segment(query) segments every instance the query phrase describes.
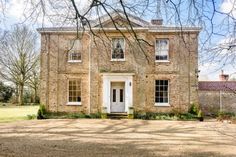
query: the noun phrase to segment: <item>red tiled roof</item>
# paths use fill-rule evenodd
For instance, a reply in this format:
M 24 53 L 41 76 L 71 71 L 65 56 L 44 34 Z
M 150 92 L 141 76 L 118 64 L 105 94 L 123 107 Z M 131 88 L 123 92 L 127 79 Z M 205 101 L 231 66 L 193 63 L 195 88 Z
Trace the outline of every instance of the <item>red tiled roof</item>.
M 236 91 L 236 81 L 199 81 L 198 85 L 198 89 L 201 90 L 205 90 L 218 91 L 222 90 L 223 91 Z

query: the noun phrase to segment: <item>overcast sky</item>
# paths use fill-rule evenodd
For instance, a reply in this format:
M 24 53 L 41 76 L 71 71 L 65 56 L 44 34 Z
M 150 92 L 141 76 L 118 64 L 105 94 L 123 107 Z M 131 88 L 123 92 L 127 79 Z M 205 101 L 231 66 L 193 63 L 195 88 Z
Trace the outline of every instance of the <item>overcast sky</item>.
M 1 27 L 4 30 L 10 29 L 12 25 L 16 24 L 17 23 L 23 22 L 24 18 L 24 14 L 23 14 L 26 9 L 29 8 L 24 2 L 24 0 L 9 0 L 7 4 L 6 5 L 5 16 L 4 20 L 0 21 Z M 199 70 L 201 70 L 200 75 L 200 80 L 218 80 L 218 74 L 219 76 L 221 70 L 223 69 L 225 73 L 230 74 L 234 73 L 236 71 L 234 66 L 232 65 L 226 65 L 223 67 L 217 63 L 213 63 L 203 62 L 205 63 L 199 62 Z M 236 16 L 236 8 L 234 4 L 233 6 L 235 0 L 218 0 L 216 6 L 222 11 L 226 13 L 227 13 L 233 9 L 231 8 L 234 8 L 232 13 L 231 13 L 235 18 Z M 37 27 L 41 27 L 43 22 L 44 26 L 50 26 L 51 24 L 49 20 L 48 19 L 44 19 L 44 21 L 42 17 L 39 17 L 32 27 L 34 29 Z M 89 0 L 76 0 L 77 4 L 79 4 L 79 9 L 84 9 L 89 6 L 88 1 Z M 227 39 L 216 37 L 212 40 L 214 41 L 214 39 L 216 43 L 219 43 Z M 1 5 L 3 4 L 0 4 L 0 12 L 3 7 Z M 146 17 L 146 19 L 150 20 L 150 17 Z M 27 23 L 32 23 L 32 21 L 28 21 Z M 201 35 L 201 39 L 203 37 L 202 33 Z M 217 18 L 220 19 L 221 17 Z M 216 21 L 213 22 L 217 22 L 217 19 Z

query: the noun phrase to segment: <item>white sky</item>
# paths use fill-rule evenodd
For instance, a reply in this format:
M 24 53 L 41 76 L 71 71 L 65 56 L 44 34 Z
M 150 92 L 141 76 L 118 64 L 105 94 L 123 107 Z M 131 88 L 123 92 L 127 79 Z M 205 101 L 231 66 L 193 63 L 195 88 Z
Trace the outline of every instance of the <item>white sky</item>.
M 199 64 L 199 70 L 201 71 L 199 75 L 199 80 L 219 80 L 219 74 L 221 74 L 221 70 L 224 70 L 224 73 L 230 75 L 230 77 L 234 77 L 236 76 L 232 74 L 234 74 L 236 70 L 234 66 L 229 64 L 222 67 L 217 63 L 206 63 L 204 64 Z M 225 13 L 230 13 L 231 16 L 236 17 L 236 0 L 222 0 L 222 4 L 220 6 L 220 10 Z M 218 44 L 221 44 L 229 41 L 231 39 L 226 38 L 218 41 Z M 228 51 L 224 50 L 220 53 L 228 53 L 226 52 Z

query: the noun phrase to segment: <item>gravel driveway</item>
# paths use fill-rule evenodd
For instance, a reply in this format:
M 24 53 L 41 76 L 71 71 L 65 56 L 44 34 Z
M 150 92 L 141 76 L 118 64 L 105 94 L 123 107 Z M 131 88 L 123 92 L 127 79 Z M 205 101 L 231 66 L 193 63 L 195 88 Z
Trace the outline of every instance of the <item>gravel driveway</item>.
M 25 121 L 10 123 L 0 123 L 0 156 L 33 157 L 39 156 L 48 157 L 67 157 L 74 156 L 78 157 L 101 156 L 115 157 L 120 156 L 139 156 L 143 157 L 148 156 L 156 156 L 161 157 L 165 156 L 172 157 L 180 156 L 207 157 L 225 157 L 236 156 L 236 125 L 217 122 L 213 122 L 171 121 L 156 121 L 134 120 L 105 120 L 77 119 L 75 120 L 39 120 Z

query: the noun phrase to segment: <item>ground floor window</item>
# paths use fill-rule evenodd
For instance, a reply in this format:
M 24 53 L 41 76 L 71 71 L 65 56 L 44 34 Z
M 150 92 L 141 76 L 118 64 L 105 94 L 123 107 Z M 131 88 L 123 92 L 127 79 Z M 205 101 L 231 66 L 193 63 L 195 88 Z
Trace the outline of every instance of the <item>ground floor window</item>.
M 69 80 L 69 91 L 68 96 L 69 104 L 80 104 L 81 102 L 81 80 Z
M 169 102 L 169 80 L 155 80 L 155 103 L 160 104 L 168 104 Z

